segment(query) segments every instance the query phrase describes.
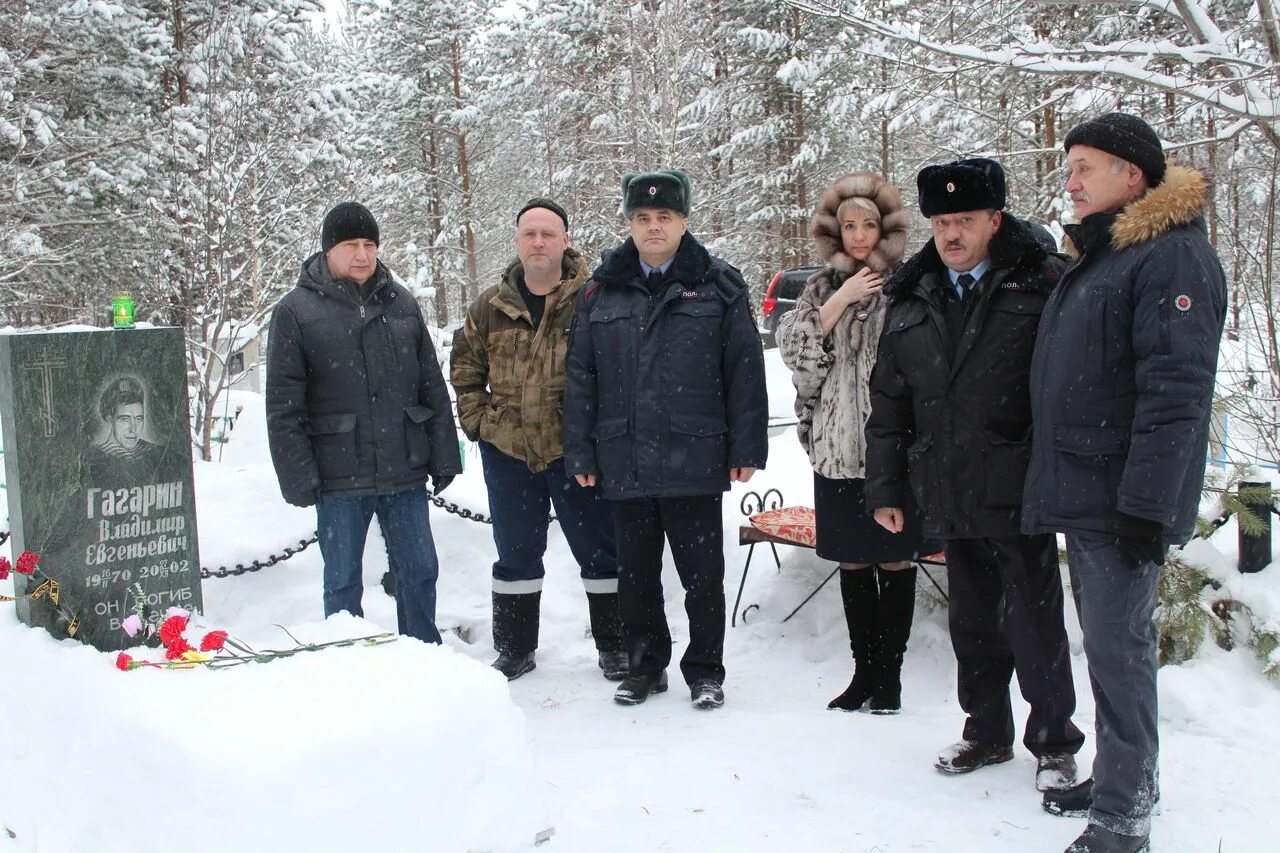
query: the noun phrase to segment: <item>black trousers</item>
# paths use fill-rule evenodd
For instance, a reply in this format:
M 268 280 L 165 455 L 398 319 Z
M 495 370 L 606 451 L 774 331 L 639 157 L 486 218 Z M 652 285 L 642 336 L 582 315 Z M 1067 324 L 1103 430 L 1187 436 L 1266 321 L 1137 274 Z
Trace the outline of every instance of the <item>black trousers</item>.
M 949 627 L 958 666 L 958 699 L 968 716 L 962 733 L 965 739 L 1002 746 L 1013 744 L 1015 732 L 1009 694 L 1010 679 L 1016 670 L 1022 695 L 1031 707 L 1022 741 L 1034 756 L 1057 752 L 1076 753 L 1081 747 L 1085 737 L 1072 721 L 1076 700 L 1063 614 L 1064 598 L 1055 537 L 1048 535 L 949 540 L 945 545 L 949 583 Z
M 685 591 L 685 608 L 689 621 L 689 642 L 681 661 L 681 671 L 687 683 L 705 678 L 724 683 L 723 651 L 726 621 L 724 585 L 723 523 L 721 513 L 722 495 L 634 499 L 615 502 L 614 518 L 618 553 L 618 598 L 632 674 L 657 675 L 670 664 L 672 640 L 665 613 L 662 574 L 664 536 L 670 545 L 676 568 Z

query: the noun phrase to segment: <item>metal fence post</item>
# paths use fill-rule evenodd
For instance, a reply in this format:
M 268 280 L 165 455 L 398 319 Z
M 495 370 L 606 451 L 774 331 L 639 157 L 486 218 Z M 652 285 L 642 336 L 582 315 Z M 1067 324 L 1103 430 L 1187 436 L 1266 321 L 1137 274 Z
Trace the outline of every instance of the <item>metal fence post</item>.
M 1272 547 L 1271 543 L 1273 494 L 1269 483 L 1241 481 L 1237 488 L 1242 502 L 1250 507 L 1263 526 L 1263 530 L 1254 536 L 1247 535 L 1243 525 L 1238 525 L 1238 571 L 1242 573 L 1257 573 L 1272 562 Z

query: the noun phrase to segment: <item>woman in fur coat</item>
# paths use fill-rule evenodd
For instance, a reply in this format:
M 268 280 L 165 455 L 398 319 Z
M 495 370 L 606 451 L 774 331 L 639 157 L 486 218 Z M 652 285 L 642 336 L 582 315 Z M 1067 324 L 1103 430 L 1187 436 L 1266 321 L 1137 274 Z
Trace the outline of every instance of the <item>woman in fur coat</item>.
M 823 193 L 809 227 L 819 255 L 828 265 L 810 277 L 796 305 L 778 324 L 777 337 L 781 358 L 792 371 L 797 394 L 798 435 L 813 464 L 818 556 L 840 563 L 840 586 L 855 667 L 849 687 L 827 705 L 832 709 L 854 711 L 869 703 L 872 713 L 891 714 L 901 710 L 901 668 L 913 618 L 917 555 L 934 551 L 922 538 L 919 513 L 908 507 L 905 530 L 895 535 L 876 524 L 864 501 L 865 454 L 864 427 L 870 411 L 869 381 L 886 312 L 881 286 L 904 256 L 909 221 L 897 190 L 881 177 L 864 172 L 844 175 Z

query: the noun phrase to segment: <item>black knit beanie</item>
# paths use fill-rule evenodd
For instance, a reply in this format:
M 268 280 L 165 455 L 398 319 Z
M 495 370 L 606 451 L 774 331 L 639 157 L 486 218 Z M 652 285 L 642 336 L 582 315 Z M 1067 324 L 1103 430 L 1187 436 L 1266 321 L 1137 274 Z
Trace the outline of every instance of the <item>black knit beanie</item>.
M 1151 126 L 1139 117 L 1127 113 L 1111 112 L 1077 126 L 1068 133 L 1064 142 L 1064 150 L 1068 151 L 1076 144 L 1089 146 L 1111 154 L 1136 165 L 1141 168 L 1151 188 L 1157 186 L 1163 181 L 1166 169 L 1165 158 L 1159 138 Z
M 332 208 L 325 216 L 322 228 L 321 241 L 322 251 L 327 252 L 334 246 L 344 241 L 356 239 L 367 239 L 380 246 L 379 227 L 371 212 L 361 204 L 354 202 L 343 202 Z
M 562 219 L 566 232 L 569 228 L 569 221 L 566 210 L 552 199 L 544 197 L 535 197 L 527 201 L 517 214 L 516 219 L 517 224 L 524 213 L 531 209 L 538 208 L 546 209 L 556 214 Z

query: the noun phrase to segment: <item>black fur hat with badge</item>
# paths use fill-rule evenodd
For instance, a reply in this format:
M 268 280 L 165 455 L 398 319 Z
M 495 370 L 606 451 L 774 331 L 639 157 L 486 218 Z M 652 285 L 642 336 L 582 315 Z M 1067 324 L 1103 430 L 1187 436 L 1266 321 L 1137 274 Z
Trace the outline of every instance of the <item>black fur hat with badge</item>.
M 917 176 L 918 196 L 920 212 L 924 217 L 961 212 L 992 209 L 1001 211 L 1006 205 L 1006 184 L 1004 171 L 997 161 L 986 158 L 972 158 L 939 165 L 924 167 Z
M 623 203 L 624 216 L 630 217 L 637 209 L 648 208 L 671 210 L 687 218 L 690 212 L 692 191 L 690 178 L 681 170 L 662 170 L 645 173 L 626 173 L 622 179 Z

